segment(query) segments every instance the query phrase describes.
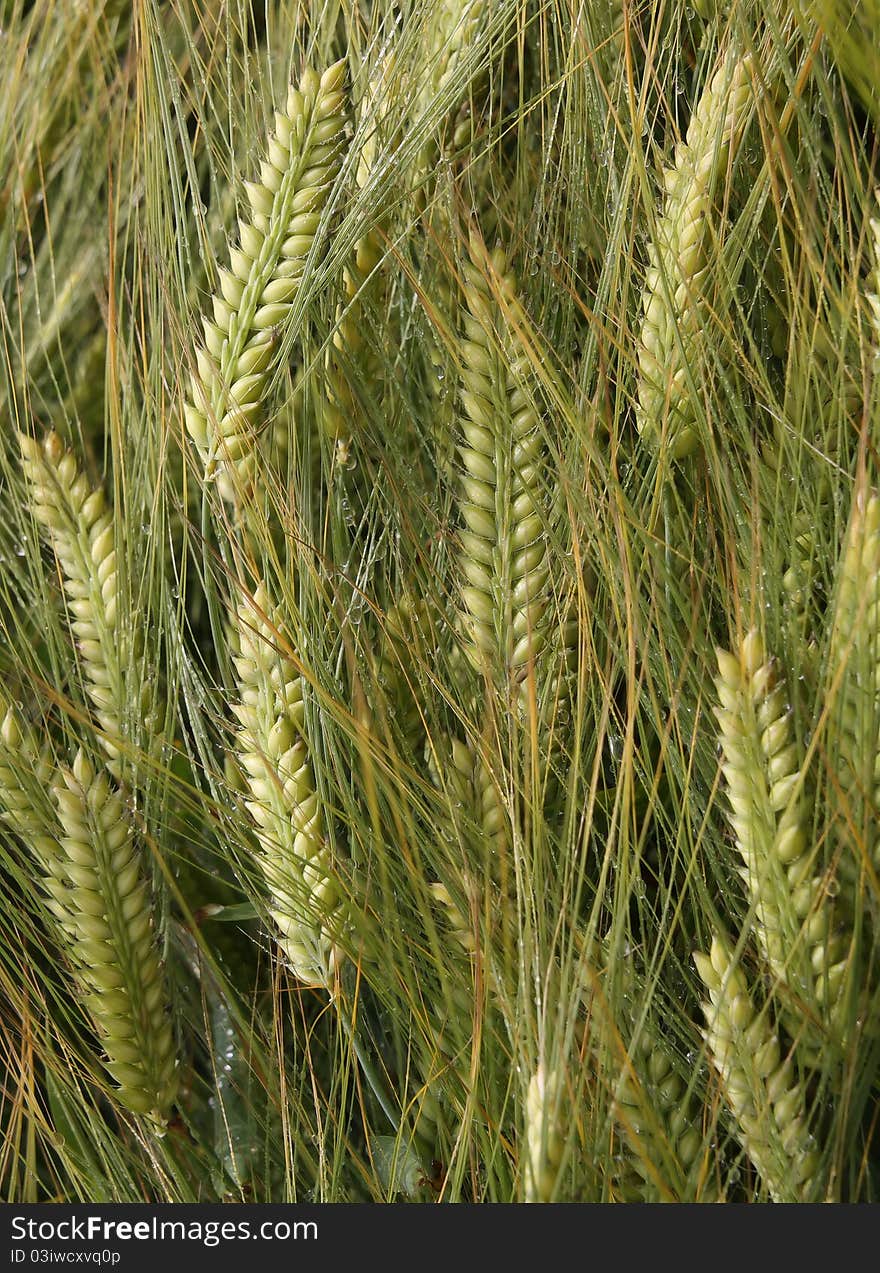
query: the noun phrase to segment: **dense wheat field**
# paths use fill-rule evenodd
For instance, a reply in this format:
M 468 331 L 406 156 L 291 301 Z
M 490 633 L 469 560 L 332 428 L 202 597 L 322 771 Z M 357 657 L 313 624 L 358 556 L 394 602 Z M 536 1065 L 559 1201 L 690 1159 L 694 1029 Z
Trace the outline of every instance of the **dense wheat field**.
M 0 1073 L 0 1190 L 7 1201 L 873 1201 L 878 1195 L 880 872 L 880 9 L 877 2 L 737 0 L 315 0 L 4 0 L 0 5 Z

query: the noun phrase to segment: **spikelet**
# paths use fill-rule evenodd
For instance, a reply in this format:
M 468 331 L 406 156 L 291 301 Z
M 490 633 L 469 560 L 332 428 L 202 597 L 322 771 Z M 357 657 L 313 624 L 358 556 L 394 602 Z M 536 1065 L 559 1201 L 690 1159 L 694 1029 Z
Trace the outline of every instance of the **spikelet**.
M 123 800 L 104 771 L 96 773 L 82 751 L 78 752 L 71 771 L 63 769 L 53 791 L 61 827 L 59 863 L 66 889 L 67 928 L 71 936 L 71 956 L 84 993 L 84 1001 L 101 1036 L 107 1054 L 106 1069 L 119 1085 L 117 1096 L 121 1104 L 134 1113 L 148 1117 L 159 1131 L 163 1128 L 175 1096 L 177 1081 L 175 1051 L 163 968 L 157 950 L 149 887 Z
M 851 880 L 858 876 L 865 856 L 880 870 L 880 496 L 859 491 L 855 498 L 849 529 L 839 564 L 830 653 L 830 676 L 841 681 L 828 711 L 827 746 L 837 779 L 829 796 L 839 807 L 835 830 L 843 845 L 842 868 Z
M 742 641 L 738 657 L 718 650 L 719 675 L 716 684 L 721 706 L 715 709 L 719 725 L 730 806 L 730 820 L 743 865 L 742 874 L 755 912 L 757 940 L 774 976 L 791 987 L 799 999 L 812 1007 L 821 1021 L 831 1028 L 845 1005 L 841 997 L 850 965 L 852 933 L 844 918 L 833 909 L 827 881 L 815 874 L 815 857 L 808 838 L 808 821 L 798 749 L 793 737 L 784 685 L 776 684 L 773 662 L 767 659 L 759 634 L 753 630 Z
M 559 1071 L 555 1069 L 549 1071 L 541 1063 L 530 1079 L 526 1098 L 525 1135 L 526 1160 L 525 1169 L 525 1201 L 532 1203 L 546 1203 L 551 1201 L 557 1181 L 564 1151 L 564 1144 L 561 1132 L 562 1115 L 560 1108 L 562 1089 Z
M 41 445 L 25 434 L 18 434 L 24 469 L 28 483 L 32 511 L 52 547 L 60 565 L 71 629 L 76 641 L 85 692 L 93 707 L 102 732 L 101 741 L 116 770 L 121 762 L 118 742 L 137 733 L 139 725 L 152 724 L 149 692 L 144 686 L 139 704 L 135 701 L 136 719 L 131 720 L 132 683 L 138 683 L 136 650 L 131 649 L 118 621 L 119 585 L 113 514 L 107 505 L 103 489 L 91 487 L 71 451 L 65 449 L 59 436 L 51 431 Z
M 649 252 L 649 263 L 642 297 L 643 319 L 640 337 L 636 422 L 642 436 L 663 447 L 671 459 L 679 459 L 693 453 L 699 445 L 690 395 L 689 375 L 693 375 L 694 342 L 705 317 L 705 304 L 701 295 L 708 267 L 707 250 L 716 184 L 747 119 L 751 100 L 750 59 L 728 57 L 710 82 L 694 110 L 684 142 L 677 146 L 674 163 L 664 176 L 666 199 Z
M 230 268 L 220 271 L 220 294 L 213 297 L 213 318 L 203 318 L 205 343 L 197 352 L 197 371 L 191 378 L 191 396 L 184 409 L 186 426 L 205 466 L 206 476 L 219 475 L 219 490 L 229 500 L 247 488 L 255 469 L 255 441 L 261 425 L 267 387 L 277 365 L 281 338 L 296 300 L 308 256 L 341 163 L 344 123 L 344 63 L 339 61 L 320 76 L 306 68 L 297 88 L 290 87 L 285 110 L 276 112 L 274 132 L 257 183 L 244 183 L 253 218 L 239 222 L 240 246 L 231 250 Z
M 775 1202 L 816 1201 L 819 1159 L 810 1130 L 803 1085 L 792 1077 L 791 1059 L 783 1059 L 777 1033 L 765 1012 L 755 1011 L 743 971 L 734 965 L 726 941 L 714 935 L 709 956 L 695 952 L 694 961 L 710 997 L 704 1008 L 707 1026 L 704 1036 L 714 1065 L 720 1075 L 725 1095 L 736 1122 L 738 1138 Z
M 522 681 L 545 643 L 549 570 L 542 504 L 544 453 L 538 419 L 522 386 L 530 365 L 516 338 L 515 328 L 521 312 L 504 254 L 497 252 L 490 258 L 475 237 L 471 240 L 471 258 L 463 264 L 465 303 L 461 382 L 461 512 L 464 528 L 460 535 L 465 631 L 468 657 L 478 669 L 503 673 L 503 680 Z
M 252 600 L 243 600 L 235 615 L 239 650 L 234 660 L 241 702 L 234 709 L 240 725 L 237 735 L 238 754 L 250 797 L 245 804 L 253 819 L 260 848 L 259 864 L 269 893 L 269 913 L 278 930 L 277 941 L 296 977 L 308 985 L 329 986 L 340 956 L 336 941 L 342 925 L 342 906 L 331 864 L 331 851 L 324 834 L 323 813 L 313 777 L 304 730 L 303 679 L 279 647 L 283 626 L 263 584 L 259 585 Z

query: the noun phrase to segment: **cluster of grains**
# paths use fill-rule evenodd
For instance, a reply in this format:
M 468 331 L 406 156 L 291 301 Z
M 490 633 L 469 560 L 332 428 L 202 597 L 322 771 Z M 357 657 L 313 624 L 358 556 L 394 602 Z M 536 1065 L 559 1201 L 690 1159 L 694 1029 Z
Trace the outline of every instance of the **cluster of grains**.
M 474 951 L 479 943 L 484 958 L 505 950 L 510 957 L 515 938 L 507 865 L 511 835 L 511 820 L 496 778 L 477 748 L 459 739 L 452 739 L 444 771 L 444 792 L 452 807 L 464 817 L 458 831 L 468 851 L 477 848 L 477 854 L 466 868 L 458 868 L 456 884 L 464 904 L 459 904 L 445 884 L 435 883 L 430 886 L 434 899 L 443 909 L 446 925 L 457 944 L 467 951 Z M 501 991 L 503 972 L 493 959 L 485 974 L 493 992 Z
M 636 1024 L 632 1007 L 638 1000 L 632 968 L 622 968 L 623 1012 L 620 1021 L 613 1018 L 609 1001 L 601 989 L 607 975 L 599 970 L 608 964 L 608 953 L 603 952 L 585 993 L 589 1024 L 582 1045 L 589 1064 L 613 1094 L 613 1115 L 622 1151 L 615 1160 L 614 1191 L 620 1201 L 653 1201 L 693 1199 L 714 1200 L 713 1186 L 701 1176 L 704 1148 L 699 1100 L 690 1093 L 677 1059 L 658 1028 L 653 1013 L 640 1013 Z
M 775 1202 L 814 1201 L 819 1159 L 807 1116 L 804 1085 L 793 1077 L 791 1058 L 782 1058 L 778 1034 L 764 1012 L 758 1012 L 753 1005 L 742 970 L 734 964 L 726 941 L 715 935 L 709 955 L 697 953 L 693 957 L 710 999 L 703 1007 L 707 1023 L 705 1038 L 713 1064 L 719 1073 L 730 1108 L 736 1120 L 739 1140 Z
M 852 932 L 834 911 L 826 880 L 815 874 L 815 855 L 810 844 L 798 745 L 793 738 L 785 687 L 775 683 L 774 661 L 767 659 L 759 634 L 753 630 L 742 641 L 738 656 L 718 650 L 719 674 L 716 685 L 721 705 L 715 709 L 719 725 L 733 832 L 743 864 L 742 873 L 754 909 L 758 942 L 774 976 L 793 988 L 798 998 L 812 1004 L 822 1019 L 832 1020 L 839 1005 L 850 961 Z
M 871 861 L 875 870 L 880 869 L 880 496 L 859 492 L 854 502 L 853 512 L 839 568 L 831 642 L 830 673 L 837 685 L 828 709 L 827 745 L 836 769 L 836 781 L 829 795 L 837 810 L 834 829 L 842 845 L 841 871 L 850 881 L 859 874 L 863 860 Z
M 113 789 L 106 772 L 96 772 L 80 750 L 71 770 L 61 770 L 52 787 L 57 815 L 50 820 L 25 781 L 48 783 L 54 772 L 46 759 L 39 756 L 33 733 L 8 705 L 0 729 L 0 799 L 5 807 L 6 818 L 39 859 L 49 908 L 70 958 L 88 1010 L 107 1052 L 106 1068 L 118 1085 L 117 1098 L 126 1109 L 151 1119 L 158 1131 L 164 1126 L 176 1091 L 176 1060 L 163 969 L 156 946 L 150 892 L 122 797 Z
M 699 446 L 691 396 L 691 385 L 694 374 L 695 339 L 707 319 L 707 308 L 701 294 L 709 263 L 708 251 L 716 183 L 747 120 L 752 97 L 749 58 L 728 58 L 712 79 L 695 108 L 684 142 L 677 147 L 674 163 L 664 174 L 666 201 L 649 248 L 649 263 L 643 291 L 643 319 L 640 337 L 636 423 L 641 434 L 663 448 L 671 459 L 680 459 L 694 452 Z
M 150 1117 L 158 1127 L 163 1126 L 177 1090 L 176 1058 L 163 969 L 154 933 L 150 890 L 123 799 L 112 787 L 106 772 L 95 772 L 82 751 L 78 752 L 71 770 L 62 770 L 53 790 L 62 831 L 59 844 L 73 961 L 85 993 L 83 997 L 103 1041 L 108 1057 L 106 1068 L 119 1085 L 118 1100 L 133 1112 Z
M 418 662 L 419 643 L 430 622 L 424 603 L 410 595 L 406 595 L 386 612 L 378 645 L 376 661 L 377 682 L 381 692 L 381 710 L 389 724 L 392 717 L 396 723 L 394 732 L 411 755 L 421 757 L 424 749 L 425 737 Z
M 525 1200 L 532 1203 L 547 1203 L 552 1199 L 558 1178 L 564 1150 L 564 1143 L 561 1131 L 560 1103 L 562 1088 L 559 1071 L 549 1070 L 541 1063 L 530 1079 L 526 1099 L 525 1124 L 526 1167 Z
M 496 863 L 503 854 L 510 837 L 510 817 L 495 777 L 478 748 L 454 737 L 450 743 L 449 766 L 446 771 L 445 782 L 448 794 L 455 805 L 474 819 L 479 830 L 479 839 L 490 859 Z
M 428 414 L 429 434 L 433 444 L 434 463 L 444 482 L 453 483 L 455 478 L 455 446 L 458 426 L 456 394 L 448 390 L 457 373 L 452 351 L 453 341 L 447 316 L 456 314 L 454 286 L 448 271 L 442 267 L 432 273 L 428 284 L 433 303 L 426 311 L 429 319 L 425 349 L 427 369 L 427 386 L 430 398 L 430 406 Z
M 304 729 L 303 679 L 284 651 L 283 626 L 262 584 L 251 600 L 245 599 L 236 611 L 235 620 L 239 650 L 234 660 L 241 702 L 234 708 L 240 727 L 237 734 L 238 754 L 250 798 L 245 804 L 253 819 L 260 848 L 259 863 L 269 894 L 269 912 L 278 930 L 278 942 L 295 976 L 306 984 L 329 986 L 340 955 L 336 943 L 342 924 L 341 899 L 332 873 L 330 848 L 324 836 L 323 815 L 312 772 Z
M 345 447 L 360 409 L 356 382 L 373 392 L 382 379 L 383 370 L 377 351 L 364 339 L 365 301 L 377 301 L 379 279 L 375 275 L 383 256 L 382 226 L 375 225 L 355 243 L 353 260 L 343 272 L 343 300 L 337 314 L 337 327 L 326 361 L 326 398 L 322 418 L 329 436 Z M 358 157 L 355 182 L 358 191 L 363 192 L 369 184 L 375 167 L 384 112 L 382 96 L 383 75 L 370 82 L 361 107 L 361 126 L 369 132 Z M 347 373 L 347 368 L 357 369 L 357 379 Z
M 799 661 L 804 672 L 814 679 L 818 660 L 817 569 L 817 552 L 814 531 L 818 512 L 814 509 L 797 514 L 793 522 L 788 563 L 782 581 L 788 620 L 796 648 L 800 655 Z M 819 520 L 829 512 L 828 490 L 821 489 L 816 492 Z
M 714 1187 L 711 1181 L 699 1181 L 698 1174 L 704 1154 L 704 1141 L 699 1103 L 689 1092 L 673 1055 L 651 1022 L 645 1021 L 615 1090 L 615 1118 L 627 1144 L 630 1173 L 640 1178 L 638 1193 L 646 1201 L 656 1201 L 672 1192 L 678 1201 L 698 1196 L 703 1202 L 714 1201 Z
M 446 885 L 441 882 L 435 882 L 428 887 L 434 901 L 442 910 L 447 928 L 454 939 L 461 948 L 469 953 L 473 952 L 476 947 L 473 922 L 469 915 L 464 913 Z
M 47 794 L 54 767 L 47 752 L 41 753 L 35 733 L 19 712 L 0 692 L 0 806 L 5 821 L 37 857 L 43 872 L 43 879 L 49 911 L 64 929 L 68 921 L 66 902 L 67 889 L 58 850 L 56 819 Z
M 872 218 L 870 222 L 872 258 L 871 283 L 873 289 L 866 294 L 872 323 L 874 329 L 875 353 L 875 361 L 880 363 L 880 212 L 877 217 Z M 875 201 L 880 206 L 880 188 L 875 193 Z
M 26 434 L 19 435 L 23 466 L 28 482 L 32 510 L 59 560 L 72 632 L 77 642 L 84 690 L 93 705 L 102 733 L 102 742 L 112 762 L 119 762 L 119 743 L 134 727 L 127 717 L 131 710 L 131 685 L 136 673 L 131 651 L 126 649 L 118 621 L 119 586 L 113 517 L 101 488 L 92 488 L 74 457 L 54 431 L 40 444 Z M 142 720 L 149 707 L 145 691 L 137 713 Z
M 415 94 L 417 115 L 422 116 L 441 106 L 440 140 L 450 118 L 456 119 L 451 141 L 454 147 L 464 145 L 472 136 L 472 123 L 454 87 L 459 67 L 472 50 L 489 12 L 485 0 L 441 0 L 426 27 L 427 37 L 430 42 L 428 72 L 421 75 Z M 437 154 L 437 141 L 433 139 L 424 146 L 416 168 L 416 184 L 426 180 L 434 166 Z M 473 89 L 473 81 L 482 75 L 483 59 L 475 67 L 469 86 Z
M 257 182 L 244 184 L 253 219 L 239 222 L 240 246 L 231 252 L 229 269 L 220 270 L 220 294 L 213 298 L 213 318 L 203 320 L 205 343 L 197 352 L 197 372 L 192 378 L 190 401 L 185 406 L 186 426 L 205 466 L 205 477 L 218 477 L 221 494 L 229 500 L 246 490 L 253 476 L 256 461 L 255 446 L 268 384 L 277 364 L 283 330 L 289 323 L 303 275 L 331 188 L 341 164 L 344 126 L 344 64 L 339 62 L 320 75 L 308 68 L 302 75 L 299 87 L 290 89 L 285 110 L 276 112 L 275 129 Z
M 517 348 L 516 331 L 521 311 L 504 255 L 497 251 L 490 258 L 474 238 L 470 258 L 463 266 L 465 301 L 461 380 L 461 513 L 464 526 L 460 535 L 467 652 L 478 670 L 503 670 L 505 680 L 523 681 L 544 644 L 548 601 L 549 566 L 543 513 L 544 450 L 538 419 L 523 387 L 529 363 L 523 351 Z

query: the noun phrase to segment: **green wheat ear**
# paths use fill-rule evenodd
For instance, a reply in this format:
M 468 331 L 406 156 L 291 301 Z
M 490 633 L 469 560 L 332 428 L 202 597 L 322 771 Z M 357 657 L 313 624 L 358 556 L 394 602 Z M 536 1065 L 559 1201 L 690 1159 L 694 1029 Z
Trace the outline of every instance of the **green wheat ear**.
M 337 942 L 343 923 L 343 905 L 332 868 L 331 850 L 324 833 L 323 812 L 312 772 L 306 736 L 302 676 L 282 650 L 283 626 L 279 613 L 272 607 L 266 588 L 261 583 L 252 600 L 244 599 L 234 615 L 240 651 L 234 658 L 240 701 L 234 709 L 240 725 L 237 735 L 238 754 L 250 797 L 245 804 L 253 819 L 260 851 L 258 861 L 269 895 L 269 913 L 278 931 L 277 941 L 295 976 L 306 984 L 329 987 L 341 956 Z
M 830 675 L 840 681 L 834 700 L 829 706 L 827 745 L 837 779 L 830 796 L 838 812 L 834 827 L 844 849 L 841 866 L 850 880 L 861 874 L 863 859 L 871 862 L 875 870 L 880 870 L 880 496 L 860 490 L 855 497 L 850 525 L 839 565 L 830 652 Z
M 40 749 L 35 732 L 21 714 L 0 691 L 0 805 L 4 820 L 35 855 L 42 869 L 48 909 L 63 930 L 68 928 L 67 886 L 58 850 L 58 824 L 48 791 L 53 772 L 53 766 L 48 754 Z
M 548 1071 L 542 1063 L 531 1077 L 527 1090 L 525 1116 L 525 1201 L 534 1203 L 551 1201 L 558 1178 L 564 1150 L 561 1103 L 562 1087 L 559 1070 L 553 1069 Z
M 648 250 L 649 260 L 642 297 L 643 319 L 640 337 L 636 421 L 640 434 L 665 450 L 671 459 L 681 459 L 699 448 L 690 384 L 697 347 L 695 342 L 709 315 L 701 292 L 709 265 L 707 246 L 710 238 L 715 188 L 746 122 L 752 97 L 750 57 L 738 59 L 729 56 L 708 84 L 694 110 L 684 142 L 677 147 L 673 166 L 664 173 L 666 200 Z
M 384 719 L 385 729 L 404 745 L 405 753 L 422 759 L 425 745 L 424 705 L 420 700 L 421 684 L 419 674 L 420 647 L 424 648 L 424 634 L 430 632 L 431 618 L 424 600 L 406 592 L 386 611 L 375 649 L 375 662 L 379 720 Z M 367 708 L 365 722 L 375 729 L 373 713 Z M 393 732 L 391 728 L 392 715 L 396 723 Z
M 513 277 L 500 250 L 490 256 L 480 240 L 471 238 L 470 257 L 462 266 L 464 289 L 464 338 L 461 344 L 461 505 L 460 562 L 468 656 L 476 668 L 503 671 L 505 680 L 523 681 L 546 641 L 549 571 L 544 514 L 545 455 L 538 419 L 524 388 L 530 363 L 516 336 L 523 316 Z
M 766 656 L 759 634 L 753 630 L 742 641 L 738 656 L 718 650 L 719 675 L 716 684 L 721 706 L 714 708 L 719 724 L 730 807 L 730 820 L 743 865 L 742 874 L 755 912 L 757 941 L 775 977 L 792 987 L 799 1002 L 811 1005 L 819 1020 L 832 1029 L 847 1008 L 844 993 L 852 952 L 852 929 L 832 904 L 827 880 L 816 874 L 815 855 L 808 836 L 809 820 L 803 792 L 804 780 L 784 686 L 776 683 L 775 663 Z
M 710 997 L 703 1007 L 707 1023 L 705 1037 L 710 1056 L 720 1076 L 725 1095 L 735 1119 L 739 1139 L 775 1202 L 814 1201 L 818 1185 L 819 1157 L 809 1125 L 804 1084 L 793 1079 L 791 1058 L 782 1059 L 779 1037 L 765 1011 L 755 1010 L 744 974 L 733 962 L 728 942 L 716 934 L 709 955 L 694 953 L 695 964 Z
M 497 781 L 479 747 L 456 738 L 448 740 L 442 779 L 436 772 L 431 775 L 443 788 L 447 799 L 478 829 L 479 856 L 472 866 L 454 869 L 455 882 L 460 894 L 469 903 L 463 911 L 443 883 L 433 883 L 430 887 L 435 900 L 444 909 L 446 926 L 457 943 L 465 949 L 473 950 L 479 942 L 486 952 L 506 950 L 509 957 L 515 941 L 514 926 L 515 908 L 509 894 L 511 882 L 505 870 L 512 832 L 510 815 Z M 487 981 L 494 993 L 503 993 L 504 971 L 495 959 L 486 970 Z M 475 931 L 471 909 L 488 918 L 490 931 Z M 490 906 L 486 905 L 484 889 L 491 890 Z
M 874 193 L 875 215 L 870 221 L 870 237 L 871 267 L 869 275 L 869 289 L 865 291 L 871 327 L 871 337 L 874 349 L 873 366 L 873 392 L 872 415 L 875 440 L 877 436 L 877 428 L 880 423 L 880 187 Z
M 345 126 L 344 63 L 340 60 L 320 76 L 306 68 L 297 88 L 290 88 L 285 109 L 275 113 L 275 132 L 270 139 L 258 182 L 244 184 L 252 215 L 250 222 L 239 221 L 240 246 L 231 250 L 229 269 L 220 270 L 220 294 L 213 298 L 213 318 L 203 318 L 205 343 L 196 353 L 197 373 L 191 377 L 191 396 L 184 408 L 186 426 L 204 464 L 206 477 L 217 477 L 221 495 L 230 500 L 247 489 L 256 468 L 256 438 L 261 427 L 267 387 L 278 363 L 282 336 L 289 325 L 309 254 L 342 159 Z
M 51 868 L 62 873 L 56 883 L 65 885 L 66 926 L 71 936 L 71 953 L 85 1001 L 107 1053 L 106 1068 L 119 1087 L 116 1095 L 121 1104 L 134 1113 L 148 1117 L 159 1131 L 165 1126 L 177 1089 L 176 1057 L 164 973 L 157 948 L 149 886 L 123 799 L 104 772 L 96 772 L 80 750 L 71 770 L 62 770 L 53 791 L 62 831 L 59 841 L 60 854 Z
M 325 361 L 326 398 L 321 419 L 329 436 L 336 441 L 344 453 L 350 442 L 353 424 L 360 410 L 357 387 L 349 378 L 348 368 L 357 368 L 357 381 L 371 393 L 377 394 L 384 374 L 384 368 L 376 350 L 363 336 L 370 301 L 375 301 L 383 288 L 377 269 L 383 257 L 382 224 L 375 224 L 355 243 L 353 259 L 343 272 L 344 299 L 337 312 L 337 328 Z M 359 154 L 355 177 L 357 191 L 364 192 L 376 168 L 381 126 L 388 109 L 387 98 L 381 97 L 388 68 L 382 66 L 376 77 L 370 80 L 360 107 L 360 126 L 370 131 Z
M 584 995 L 589 1009 L 589 1030 L 584 1040 L 590 1063 L 604 1076 L 613 1093 L 613 1116 L 620 1134 L 622 1152 L 615 1171 L 615 1185 L 621 1200 L 655 1202 L 672 1197 L 679 1202 L 697 1195 L 703 1202 L 715 1201 L 714 1184 L 706 1178 L 705 1148 L 699 1101 L 690 1091 L 673 1052 L 664 1039 L 652 1011 L 635 1010 L 629 1006 L 623 1014 L 621 1038 L 607 998 L 593 984 Z M 641 998 L 630 967 L 622 968 L 623 1004 L 637 1005 Z M 608 957 L 605 953 L 601 962 L 607 965 Z M 658 1179 L 666 1187 L 658 1189 Z
M 622 1071 L 615 1092 L 615 1118 L 626 1141 L 631 1172 L 642 1180 L 638 1191 L 647 1202 L 661 1198 L 656 1182 L 658 1176 L 671 1186 L 681 1201 L 690 1196 L 690 1184 L 698 1185 L 700 1201 L 707 1202 L 717 1200 L 711 1180 L 699 1180 L 702 1159 L 705 1153 L 699 1103 L 688 1091 L 673 1054 L 652 1021 L 645 1019 L 629 1063 Z
M 151 733 L 155 722 L 149 690 L 144 686 L 139 703 L 135 695 L 136 718 L 132 720 L 132 683 L 140 684 L 138 651 L 121 630 L 119 619 L 119 586 L 114 521 L 102 489 L 91 487 L 72 452 L 66 449 L 57 433 L 50 432 L 41 444 L 23 433 L 18 436 L 33 514 L 58 558 L 72 633 L 76 641 L 84 687 L 102 731 L 101 741 L 116 771 L 122 763 L 119 746 L 122 740 L 137 741 L 142 728 Z
M 874 332 L 875 360 L 880 360 L 880 187 L 875 192 L 875 202 L 878 206 L 878 215 L 870 219 L 872 263 L 870 275 L 871 283 L 871 290 L 866 293 L 870 316 Z
M 460 94 L 453 92 L 459 66 L 473 47 L 491 11 L 485 0 L 439 0 L 432 14 L 432 19 L 424 27 L 427 46 L 425 50 L 427 74 L 421 73 L 414 94 L 417 118 L 435 110 L 438 104 L 443 105 L 440 120 L 435 130 L 425 143 L 416 159 L 413 174 L 414 187 L 423 195 L 422 185 L 429 183 L 439 155 L 446 140 L 451 140 L 453 148 L 463 147 L 472 138 L 473 124 L 470 118 L 455 122 L 464 101 L 464 91 L 472 92 L 485 73 L 483 60 L 478 64 Z

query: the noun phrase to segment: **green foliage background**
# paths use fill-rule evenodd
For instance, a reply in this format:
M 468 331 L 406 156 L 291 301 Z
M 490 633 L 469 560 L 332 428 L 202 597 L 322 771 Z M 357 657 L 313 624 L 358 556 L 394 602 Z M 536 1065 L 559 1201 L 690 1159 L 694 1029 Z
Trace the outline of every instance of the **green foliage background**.
M 414 0 L 325 3 L 4 0 L 0 12 L 0 494 L 0 682 L 57 767 L 101 750 L 52 555 L 32 518 L 15 432 L 57 431 L 108 496 L 120 562 L 120 626 L 145 653 L 129 667 L 131 782 L 125 792 L 151 877 L 178 1054 L 179 1096 L 164 1136 L 122 1108 L 43 895 L 29 838 L 0 825 L 0 1184 L 7 1200 L 512 1201 L 535 1195 L 532 1148 L 554 1200 L 876 1200 L 878 831 L 880 620 L 870 575 L 848 620 L 841 607 L 841 562 L 853 511 L 877 482 L 877 310 L 877 0 L 858 5 L 616 0 Z M 182 411 L 205 313 L 273 117 L 305 63 L 321 68 L 345 58 L 352 101 L 347 151 L 286 329 L 243 538 L 188 441 Z M 468 662 L 462 617 L 460 467 L 463 283 L 473 239 L 505 253 L 523 304 L 512 325 L 543 454 L 538 483 L 550 571 L 545 644 L 514 701 L 502 675 Z M 734 650 L 755 626 L 773 656 L 809 787 L 811 860 L 830 897 L 844 890 L 854 932 L 839 1036 L 762 962 L 719 767 L 715 647 Z M 229 610 L 262 579 L 271 587 L 306 688 L 306 732 L 338 885 L 351 919 L 331 992 L 298 984 L 273 944 L 234 748 L 235 669 Z M 684 350 L 696 452 L 678 462 L 635 428 L 643 286 L 664 197 L 662 181 L 705 87 L 731 50 L 754 65 L 749 121 L 714 182 L 700 322 Z M 692 959 L 726 931 L 762 1020 L 770 1023 L 799 1083 L 815 1171 L 798 1195 L 790 1146 L 761 1171 L 703 1036 L 705 992 Z M 366 280 L 351 273 L 355 246 L 372 234 L 379 265 Z M 164 719 L 138 720 L 145 687 L 161 690 Z M 855 736 L 839 723 L 848 701 L 859 703 Z M 488 256 L 477 256 L 489 291 L 498 281 Z

